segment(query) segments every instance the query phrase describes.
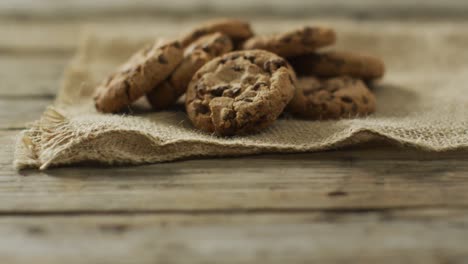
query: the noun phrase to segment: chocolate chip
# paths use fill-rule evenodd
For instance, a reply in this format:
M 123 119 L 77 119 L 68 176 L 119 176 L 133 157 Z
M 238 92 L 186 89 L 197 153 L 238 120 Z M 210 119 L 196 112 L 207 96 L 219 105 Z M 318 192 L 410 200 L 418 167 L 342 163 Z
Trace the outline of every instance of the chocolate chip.
M 196 112 L 200 114 L 206 114 L 210 111 L 208 107 L 208 106 L 205 105 L 201 103 L 194 103 L 194 107 Z
M 244 100 L 243 98 L 243 101 L 248 102 L 253 102 L 253 100 L 249 98 L 245 98 Z
M 232 120 L 236 118 L 236 112 L 233 110 L 229 110 L 225 112 L 224 112 L 222 116 L 223 121 Z
M 227 59 L 225 58 L 223 58 L 219 60 L 219 64 L 221 65 L 226 63 L 227 61 Z
M 237 72 L 240 72 L 244 69 L 242 67 L 238 65 L 234 65 L 232 68 L 233 70 Z
M 217 97 L 222 96 L 224 91 L 230 88 L 230 85 L 222 85 L 218 86 L 211 90 L 210 92 L 212 95 Z
M 273 61 L 274 65 L 278 68 L 282 67 L 286 67 L 286 65 L 287 65 L 285 60 L 281 59 L 278 59 Z
M 253 87 L 252 89 L 256 91 L 262 86 L 267 86 L 267 83 L 263 82 L 258 82 L 260 83 L 256 83 Z
M 177 41 L 172 44 L 175 48 L 179 49 L 183 47 L 182 46 L 180 42 Z
M 168 61 L 163 54 L 160 54 L 158 57 L 158 62 L 162 64 L 167 64 L 168 62 Z
M 353 103 L 353 102 L 352 98 L 351 98 L 347 96 L 342 96 L 341 99 L 343 102 L 348 103 Z
M 228 89 L 223 92 L 223 96 L 228 97 L 234 98 L 233 97 L 238 95 L 240 93 L 241 89 L 240 87 L 235 87 Z
M 250 61 L 251 63 L 255 63 L 255 60 L 257 58 L 253 55 L 244 55 L 244 59 L 246 59 Z
M 287 65 L 285 61 L 282 59 L 274 59 L 272 60 L 266 61 L 263 66 L 264 70 L 270 73 L 272 73 L 278 69 L 279 68 Z
M 210 46 L 206 44 L 202 46 L 204 47 L 200 48 L 204 51 L 208 53 L 210 52 Z
M 203 100 L 204 96 L 204 91 L 200 90 L 196 90 L 196 98 L 199 98 L 197 99 Z

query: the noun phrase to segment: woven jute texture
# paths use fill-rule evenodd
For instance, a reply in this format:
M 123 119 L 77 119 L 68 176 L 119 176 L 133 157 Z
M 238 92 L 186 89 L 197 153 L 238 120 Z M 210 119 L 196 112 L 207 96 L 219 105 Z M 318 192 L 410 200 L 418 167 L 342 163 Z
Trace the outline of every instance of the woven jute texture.
M 107 164 L 138 164 L 177 160 L 182 158 L 208 156 L 228 156 L 261 153 L 283 153 L 317 151 L 357 144 L 378 138 L 383 138 L 395 143 L 419 148 L 428 151 L 446 151 L 468 147 L 468 32 L 466 24 L 417 22 L 374 22 L 326 21 L 328 25 L 335 27 L 338 33 L 338 49 L 360 51 L 383 57 L 387 67 L 387 76 L 374 87 L 378 102 L 377 113 L 366 118 L 345 119 L 336 121 L 310 121 L 283 117 L 270 128 L 259 134 L 241 137 L 221 138 L 199 132 L 192 127 L 181 106 L 162 112 L 151 112 L 143 102 L 132 108 L 125 114 L 114 115 L 96 113 L 91 96 L 96 84 L 141 46 L 159 37 L 155 30 L 148 31 L 149 25 L 117 30 L 115 35 L 87 29 L 77 53 L 65 71 L 63 83 L 54 105 L 48 108 L 40 119 L 19 135 L 16 147 L 15 166 L 19 169 L 30 167 L 43 169 L 53 166 L 92 162 Z M 290 28 L 295 25 L 314 24 L 314 21 L 300 21 L 270 22 L 258 22 L 255 28 L 259 33 Z

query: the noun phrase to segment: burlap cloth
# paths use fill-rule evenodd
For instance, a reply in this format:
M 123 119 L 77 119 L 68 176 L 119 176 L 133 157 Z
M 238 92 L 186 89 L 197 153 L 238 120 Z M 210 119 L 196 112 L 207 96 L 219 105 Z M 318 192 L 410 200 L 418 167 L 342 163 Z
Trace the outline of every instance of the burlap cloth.
M 230 138 L 220 138 L 194 131 L 184 112 L 175 110 L 154 113 L 140 106 L 125 115 L 100 114 L 95 111 L 91 97 L 95 84 L 134 51 L 157 36 L 154 27 L 150 34 L 147 26 L 136 26 L 130 29 L 116 28 L 116 34 L 87 30 L 76 55 L 65 72 L 64 81 L 53 107 L 48 108 L 41 119 L 20 134 L 16 147 L 15 165 L 18 169 L 29 167 L 44 169 L 53 166 L 91 161 L 106 164 L 137 164 L 167 161 L 190 157 L 211 156 L 227 156 L 260 153 L 284 153 L 318 151 L 360 143 L 377 138 L 384 138 L 396 143 L 420 148 L 426 151 L 445 151 L 468 147 L 468 32 L 466 23 L 390 22 L 365 22 L 332 21 L 325 23 L 335 27 L 338 32 L 339 48 L 366 52 L 384 57 L 388 71 L 384 79 L 375 89 L 378 101 L 378 113 L 366 118 L 322 122 L 282 118 L 264 132 L 256 135 Z M 256 31 L 261 32 L 284 29 L 297 24 L 314 23 L 310 21 L 280 22 L 263 21 L 256 24 Z

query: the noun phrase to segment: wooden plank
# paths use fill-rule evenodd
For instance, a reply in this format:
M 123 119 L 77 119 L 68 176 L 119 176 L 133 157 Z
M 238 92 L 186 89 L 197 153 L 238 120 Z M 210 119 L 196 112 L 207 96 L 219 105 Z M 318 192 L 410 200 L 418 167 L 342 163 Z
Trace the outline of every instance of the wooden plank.
M 0 218 L 0 262 L 12 264 L 25 263 L 179 263 L 367 263 L 465 263 L 468 253 L 466 245 L 468 214 L 466 210 L 408 211 L 393 211 L 381 213 L 348 214 L 326 213 L 272 214 L 190 215 L 85 216 L 9 217 Z
M 20 56 L 4 55 L 0 57 L 0 99 L 6 99 L 15 98 L 19 96 L 24 96 L 27 98 L 38 97 L 53 98 L 60 84 L 62 74 L 69 58 L 67 57 L 41 56 Z
M 39 119 L 42 113 L 48 105 L 52 104 L 52 98 L 41 98 L 43 97 L 35 98 L 30 98 L 26 97 L 22 98 L 11 98 L 1 99 L 3 97 L 0 97 L 0 130 L 1 129 L 13 130 L 25 128 L 27 124 L 36 120 Z
M 90 30 L 106 37 L 110 32 L 113 37 L 124 38 L 143 33 L 147 36 L 164 37 L 176 35 L 180 33 L 181 29 L 180 25 L 185 25 L 181 28 L 188 30 L 194 20 L 182 21 L 176 18 L 168 18 L 164 19 L 156 18 L 131 18 L 101 19 L 97 17 L 84 21 L 80 20 L 51 21 L 31 20 L 22 21 L 7 19 L 0 19 L 0 49 L 0 53 L 8 55 L 9 54 L 16 56 L 21 55 L 44 55 L 48 57 L 70 57 L 73 53 L 80 42 L 80 33 Z M 142 32 L 141 28 L 147 28 L 148 30 Z
M 106 37 L 124 39 L 144 34 L 145 36 L 164 37 L 176 36 L 187 31 L 197 23 L 210 18 L 211 17 L 186 17 L 182 18 L 172 17 L 154 17 L 130 17 L 104 18 L 94 17 L 84 20 L 45 21 L 41 20 L 22 20 L 0 19 L 0 53 L 17 55 L 22 54 L 41 54 L 49 56 L 71 56 L 80 42 L 80 33 L 84 31 L 91 31 L 101 35 L 101 39 Z M 393 26 L 389 32 L 395 39 L 407 37 L 412 34 L 414 38 L 425 33 L 421 31 L 421 25 L 425 25 L 429 28 L 439 28 L 446 32 L 444 37 L 456 38 L 468 24 L 465 20 L 455 23 L 451 21 L 440 22 L 428 21 L 410 21 L 403 23 L 396 21 L 375 21 L 366 25 L 367 30 L 361 35 L 356 36 L 356 28 L 360 27 L 362 21 L 356 19 L 322 18 L 312 16 L 309 18 L 298 19 L 294 18 L 262 18 L 254 17 L 248 18 L 257 32 L 262 33 L 276 32 L 289 29 L 293 26 L 304 24 L 323 24 L 336 28 L 339 34 L 340 39 L 339 43 L 359 38 L 368 38 L 383 26 Z M 459 28 L 459 31 L 450 31 L 454 28 Z M 405 26 L 405 31 L 398 30 Z M 460 45 L 456 41 L 453 45 Z M 348 32 L 342 32 L 346 28 Z M 356 27 L 351 28 L 350 24 Z M 351 36 L 349 32 L 352 29 Z
M 207 15 L 251 15 L 260 16 L 273 15 L 301 17 L 299 16 L 354 16 L 378 18 L 399 17 L 467 17 L 468 3 L 463 0 L 447 0 L 443 2 L 436 0 L 416 0 L 410 1 L 400 0 L 388 1 L 358 0 L 335 0 L 331 1 L 309 0 L 291 0 L 286 2 L 279 0 L 264 0 L 252 1 L 248 0 L 226 1 L 186 0 L 159 1 L 145 0 L 134 1 L 130 0 L 107 0 L 95 1 L 91 0 L 69 1 L 44 0 L 39 2 L 34 0 L 10 0 L 0 2 L 0 16 L 29 18 L 33 17 L 58 18 L 74 18 L 94 16 L 122 16 L 134 15 L 159 16 L 163 15 L 170 16 L 176 16 L 200 14 Z
M 365 147 L 356 149 L 292 155 L 270 155 L 236 158 L 192 160 L 135 167 L 124 167 L 110 168 L 88 167 L 54 169 L 45 172 L 31 171 L 14 172 L 10 164 L 4 164 L 0 171 L 0 212 L 132 212 L 211 211 L 215 210 L 254 211 L 284 210 L 289 211 L 314 210 L 360 210 L 394 208 L 445 207 L 468 207 L 468 166 L 466 162 L 468 151 L 455 154 L 432 154 L 426 157 L 418 151 L 410 151 L 406 149 Z M 3 141 L 13 143 L 11 132 L 2 132 Z M 2 157 L 12 157 L 11 148 L 2 148 Z
M 41 53 L 48 55 L 56 53 L 65 54 L 73 52 L 77 44 L 78 32 L 79 34 L 82 22 L 67 22 L 65 21 L 60 23 L 54 22 L 50 23 L 37 21 L 17 21 L 8 19 L 0 22 L 0 30 L 1 34 L 0 43 L 0 52 L 4 54 L 17 54 L 26 53 L 30 54 Z
M 0 21 L 0 65 L 0 98 L 6 98 L 3 96 L 51 97 L 55 92 L 60 84 L 61 74 L 68 61 L 72 56 L 79 42 L 79 34 L 81 26 L 90 28 L 104 39 L 129 38 L 141 35 L 158 37 L 163 36 L 172 36 L 188 29 L 201 20 L 201 18 L 189 18 L 185 20 L 148 18 L 137 19 L 123 18 L 112 20 L 100 20 L 95 18 L 84 23 L 80 21 L 65 21 L 60 23 L 48 21 L 16 21 L 10 20 Z M 260 19 L 256 18 L 251 20 L 255 29 L 259 32 L 266 32 L 286 30 L 294 25 L 320 23 L 327 24 L 337 29 L 340 37 L 339 48 L 344 46 L 340 43 L 353 44 L 352 48 L 360 49 L 372 42 L 372 36 L 375 36 L 375 30 L 384 25 L 393 25 L 389 38 L 394 40 L 375 49 L 385 55 L 386 49 L 394 49 L 393 41 L 401 43 L 405 40 L 411 43 L 411 38 L 417 41 L 419 34 L 424 34 L 419 23 L 406 23 L 405 28 L 411 33 L 405 33 L 397 30 L 402 25 L 395 22 L 378 22 L 372 23 L 370 28 L 356 36 L 355 28 L 350 34 L 349 30 L 353 27 L 345 26 L 353 20 L 325 19 L 296 20 L 290 19 Z M 441 34 L 440 39 L 454 39 L 446 42 L 447 50 L 453 45 L 458 47 L 465 43 L 458 41 L 460 31 L 449 30 L 454 28 L 453 23 L 440 23 L 426 22 L 427 27 L 440 29 Z M 385 58 L 390 69 L 394 65 L 400 65 L 402 61 L 394 57 Z M 459 23 L 457 27 L 463 28 L 468 23 Z M 359 27 L 359 22 L 354 21 L 355 27 Z M 403 53 L 405 47 L 400 47 Z M 462 55 L 459 61 L 463 61 Z M 275 26 L 271 27 L 274 22 Z

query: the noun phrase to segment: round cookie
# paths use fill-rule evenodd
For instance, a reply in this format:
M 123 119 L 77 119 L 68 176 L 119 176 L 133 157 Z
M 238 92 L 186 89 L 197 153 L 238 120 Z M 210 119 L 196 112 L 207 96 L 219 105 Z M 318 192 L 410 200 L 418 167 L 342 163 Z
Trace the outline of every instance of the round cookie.
M 309 53 L 313 52 L 319 48 L 333 44 L 336 40 L 335 32 L 331 29 L 323 27 L 315 27 L 306 26 L 283 33 L 269 36 L 258 36 L 248 39 L 243 45 L 243 49 L 247 50 L 252 49 L 261 49 L 269 51 L 283 57 L 290 57 Z
M 221 19 L 211 20 L 204 23 L 194 28 L 189 32 L 184 35 L 181 39 L 181 42 L 184 47 L 186 47 L 200 37 L 211 33 L 218 32 L 222 33 L 226 35 L 232 39 L 234 43 L 241 42 L 253 36 L 253 32 L 251 28 L 249 23 L 245 21 L 234 19 Z
M 229 36 L 223 33 L 215 32 L 216 33 L 211 33 L 203 36 L 199 38 L 193 42 L 186 48 L 184 52 L 185 56 L 190 55 L 193 51 L 197 50 L 201 50 L 213 57 L 216 57 L 228 52 L 232 51 L 233 47 L 233 44 Z
M 218 32 L 201 37 L 187 47 L 184 52 L 184 58 L 167 80 L 157 86 L 147 94 L 147 99 L 154 109 L 159 110 L 164 109 L 174 104 L 177 100 L 186 90 L 188 85 L 196 71 L 213 58 L 231 51 L 233 48 L 230 38 Z
M 205 64 L 195 75 L 189 85 L 186 95 L 186 107 L 187 113 L 193 125 L 201 130 L 223 136 L 242 135 L 258 132 L 272 124 L 282 112 L 294 94 L 295 75 L 292 69 L 284 59 L 272 53 L 260 50 L 248 50 L 228 53 Z
M 320 80 L 314 77 L 307 77 L 299 78 L 297 84 L 295 94 L 287 109 L 292 113 L 298 116 L 310 119 L 320 120 L 346 118 L 357 116 L 364 116 L 374 112 L 376 108 L 376 99 L 372 92 L 369 91 L 363 81 L 346 76 Z
M 290 62 L 299 75 L 310 75 L 324 77 L 348 76 L 370 80 L 383 77 L 385 71 L 385 67 L 383 61 L 376 57 L 349 52 L 335 51 L 327 51 L 329 52 L 314 53 L 295 57 L 289 59 Z
M 118 112 L 148 92 L 159 83 L 166 79 L 183 58 L 183 51 L 180 43 L 176 41 L 172 41 L 161 44 L 156 43 L 143 49 L 134 55 L 115 72 L 97 87 L 94 98 L 96 109 L 101 112 L 108 113 Z

